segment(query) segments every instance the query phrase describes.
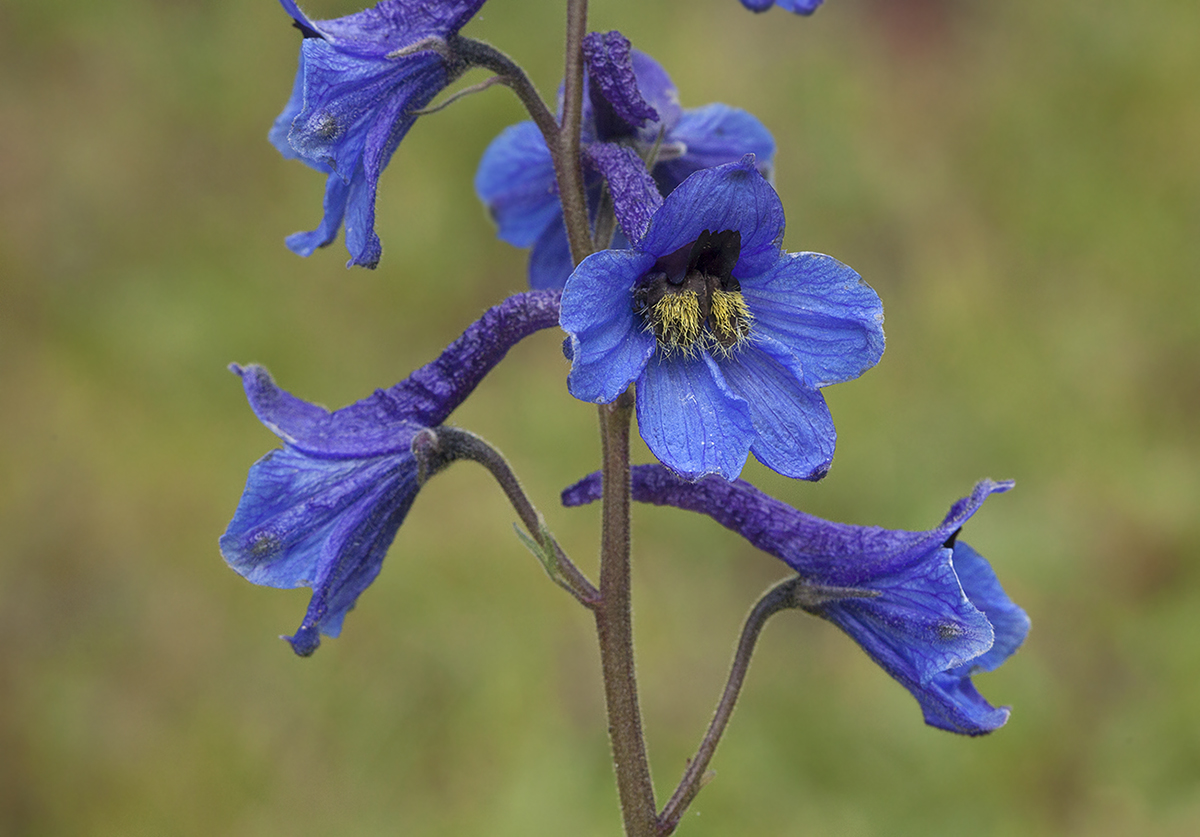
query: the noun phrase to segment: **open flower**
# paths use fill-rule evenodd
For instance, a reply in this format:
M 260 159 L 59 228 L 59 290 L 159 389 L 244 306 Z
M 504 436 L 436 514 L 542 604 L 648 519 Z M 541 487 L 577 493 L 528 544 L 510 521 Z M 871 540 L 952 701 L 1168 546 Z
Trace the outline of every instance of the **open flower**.
M 558 292 L 519 293 L 488 311 L 432 362 L 393 387 L 333 412 L 302 400 L 277 387 L 266 370 L 259 366 L 231 367 L 240 376 L 251 407 L 262 422 L 285 442 L 284 448 L 267 454 L 252 467 L 239 506 L 219 545 L 228 565 L 255 584 L 283 588 L 310 587 L 314 593 L 299 629 L 288 639 L 296 653 L 306 657 L 320 645 L 320 635 L 338 636 L 345 615 L 377 575 L 385 555 L 420 488 L 419 463 L 412 450 L 413 440 L 424 428 L 439 426 L 520 338 L 557 323 Z
M 293 93 L 270 131 L 269 139 L 286 158 L 298 158 L 328 176 L 324 200 L 324 218 L 317 229 L 288 236 L 287 247 L 303 257 L 332 242 L 344 220 L 351 265 L 376 266 L 383 250 L 373 225 L 378 177 L 421 110 L 465 68 L 454 55 L 451 42 L 461 27 L 476 13 L 486 0 L 383 0 L 374 7 L 346 17 L 313 22 L 290 0 L 279 0 L 304 35 Z
M 761 171 L 769 172 L 775 148 L 773 138 L 761 122 L 747 112 L 718 103 L 687 110 L 681 108 L 675 86 L 663 68 L 649 56 L 633 49 L 620 32 L 588 33 L 583 44 L 587 67 L 581 138 L 585 151 L 600 144 L 616 143 L 631 148 L 644 158 L 657 149 L 652 173 L 660 192 L 665 196 L 696 170 L 741 159 L 747 153 L 755 154 Z M 532 288 L 562 288 L 573 267 L 549 150 L 534 122 L 526 121 L 506 128 L 486 149 L 475 178 L 475 189 L 498 225 L 499 238 L 517 247 L 530 248 L 529 281 Z M 589 171 L 589 201 L 594 215 L 600 197 L 600 179 Z M 617 248 L 627 245 L 618 232 Z
M 810 15 L 823 4 L 824 0 L 740 0 L 747 9 L 757 12 L 764 12 L 773 6 L 802 15 Z
M 992 707 L 976 690 L 970 678 L 974 673 L 994 670 L 1021 645 L 1030 627 L 1028 616 L 1006 596 L 988 562 L 956 535 L 990 494 L 1010 490 L 1012 482 L 980 481 L 968 497 L 958 500 L 937 528 L 915 532 L 834 523 L 807 515 L 739 480 L 732 483 L 713 478 L 690 484 L 655 464 L 633 468 L 633 497 L 639 501 L 704 513 L 792 567 L 806 581 L 803 608 L 836 624 L 918 700 L 928 725 L 971 736 L 990 732 L 1006 722 L 1010 709 Z M 563 492 L 563 504 L 574 507 L 600 497 L 600 476 L 592 475 Z
M 767 466 L 787 476 L 817 480 L 827 472 L 834 452 L 835 430 L 820 387 L 854 378 L 878 362 L 884 346 L 882 305 L 877 295 L 848 267 L 823 254 L 782 252 L 784 217 L 779 198 L 749 158 L 693 174 L 666 198 L 641 232 L 639 216 L 647 202 L 614 190 L 614 206 L 634 249 L 601 251 L 588 257 L 574 270 L 563 291 L 561 326 L 569 334 L 572 365 L 567 384 L 572 395 L 588 402 L 609 403 L 636 381 L 638 429 L 653 453 L 680 475 L 693 479 L 712 473 L 736 479 L 750 451 Z

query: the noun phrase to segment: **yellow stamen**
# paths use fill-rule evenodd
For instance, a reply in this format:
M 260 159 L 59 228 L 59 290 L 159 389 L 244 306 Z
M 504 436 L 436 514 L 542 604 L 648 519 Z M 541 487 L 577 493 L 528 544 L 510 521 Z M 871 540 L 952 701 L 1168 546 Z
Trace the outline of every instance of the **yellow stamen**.
M 656 334 L 666 354 L 678 349 L 687 353 L 692 351 L 700 337 L 702 326 L 699 297 L 694 290 L 664 295 L 654 306 L 653 319 L 656 325 Z
M 752 316 L 740 291 L 726 291 L 718 289 L 711 294 L 709 322 L 714 339 L 715 349 L 724 354 L 728 354 L 748 339 Z

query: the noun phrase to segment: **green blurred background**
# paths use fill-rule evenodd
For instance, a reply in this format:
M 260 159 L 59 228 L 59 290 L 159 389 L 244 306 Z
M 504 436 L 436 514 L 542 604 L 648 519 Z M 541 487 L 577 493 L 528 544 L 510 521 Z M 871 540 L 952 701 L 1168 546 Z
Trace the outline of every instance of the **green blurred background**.
M 499 242 L 471 190 L 474 167 L 489 139 L 523 115 L 511 95 L 496 88 L 419 122 L 382 178 L 378 214 L 385 255 L 378 271 L 346 271 L 342 240 L 305 261 L 283 248 L 284 235 L 316 225 L 324 178 L 274 151 L 264 134 L 291 89 L 299 37 L 272 0 L 3 0 L 0 12 L 0 827 L 2 835 L 616 835 L 619 829 L 590 618 L 541 573 L 510 531 L 513 515 L 480 468 L 460 464 L 423 490 L 381 573 L 337 638 L 303 661 L 275 637 L 297 627 L 308 593 L 254 588 L 225 567 L 216 548 L 252 463 L 276 443 L 249 411 L 226 363 L 260 361 L 300 396 L 336 407 L 397 381 L 524 280 L 524 254 Z M 752 463 L 746 475 L 789 502 L 837 521 L 925 529 L 980 477 L 1016 478 L 1018 490 L 991 500 L 966 531 L 1035 624 L 1026 646 L 998 672 L 976 678 L 987 698 L 1014 707 L 1008 727 L 977 741 L 926 728 L 915 701 L 830 625 L 793 613 L 769 625 L 709 784 L 685 820 L 680 835 L 1189 835 L 1200 833 L 1200 291 L 1200 6 L 1195 1 L 831 0 L 811 19 L 746 13 L 736 0 L 593 0 L 593 28 L 619 28 L 671 70 L 686 106 L 721 100 L 757 113 L 778 139 L 777 185 L 789 216 L 788 249 L 826 251 L 856 267 L 883 297 L 889 346 L 877 370 L 827 392 L 841 436 L 835 468 L 820 485 L 790 483 Z M 744 611 L 784 567 L 694 514 L 639 508 L 635 520 L 635 610 L 645 717 L 659 797 L 668 795 L 709 718 Z M 557 491 L 596 465 L 595 410 L 568 397 L 557 332 L 522 343 L 453 418 L 505 450 L 567 549 L 593 571 L 597 514 L 557 507 Z M 562 2 L 492 0 L 465 32 L 506 48 L 548 92 L 560 77 Z M 307 0 L 314 18 L 356 12 L 354 0 Z

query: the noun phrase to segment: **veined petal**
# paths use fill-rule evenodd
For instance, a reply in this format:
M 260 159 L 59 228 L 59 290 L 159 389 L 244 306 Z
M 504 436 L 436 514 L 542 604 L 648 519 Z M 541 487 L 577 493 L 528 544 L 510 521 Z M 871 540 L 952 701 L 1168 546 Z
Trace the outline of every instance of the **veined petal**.
M 653 335 L 643 329 L 633 312 L 630 300 L 633 283 L 653 265 L 654 256 L 631 251 L 606 250 L 588 256 L 572 273 L 563 290 L 560 326 L 569 334 L 573 359 L 567 387 L 575 398 L 596 403 L 611 403 L 639 376 L 655 349 L 656 341 Z
M 268 454 L 252 468 L 238 509 L 221 541 L 221 551 L 232 568 L 254 583 L 277 587 L 310 586 L 314 591 L 304 621 L 294 637 L 288 638 L 297 654 L 310 655 L 320 643 L 320 633 L 336 637 L 345 614 L 378 573 L 384 557 L 418 490 L 417 465 L 410 453 L 361 459 L 319 459 L 290 448 Z
M 1031 625 L 1029 617 L 1005 593 L 989 563 L 966 543 L 956 540 L 953 547 L 953 563 L 964 592 L 971 602 L 985 614 L 995 630 L 995 642 L 989 651 L 952 672 L 960 676 L 967 676 L 977 671 L 993 671 L 1018 649 L 1027 635 Z
M 476 192 L 498 226 L 498 236 L 511 245 L 522 248 L 531 247 L 552 221 L 561 218 L 562 212 L 556 185 L 552 159 L 540 131 L 532 121 L 525 121 L 508 127 L 490 143 L 481 159 L 474 183 Z
M 299 656 L 308 656 L 320 645 L 320 635 L 339 636 L 345 614 L 355 606 L 358 597 L 378 576 L 383 560 L 412 504 L 419 488 L 415 467 L 402 469 L 397 479 L 380 483 L 375 491 L 339 517 L 329 534 L 322 551 L 322 573 L 313 587 L 313 593 L 303 621 L 295 634 L 286 638 Z
M 786 476 L 817 481 L 827 473 L 833 458 L 836 434 L 831 415 L 821 393 L 804 381 L 798 361 L 787 349 L 769 338 L 760 336 L 750 344 L 717 362 L 730 388 L 748 403 L 756 436 L 750 449 L 763 464 Z
M 320 225 L 312 231 L 294 233 L 286 238 L 285 243 L 290 250 L 298 255 L 307 257 L 317 249 L 326 246 L 334 240 L 346 214 L 346 209 L 352 190 L 366 189 L 365 178 L 361 168 L 357 169 L 353 179 L 348 182 L 322 164 L 306 160 L 304 161 L 315 168 L 324 168 L 328 173 L 323 204 L 324 213 Z
M 309 21 L 291 0 L 281 0 L 282 5 L 292 16 L 324 37 L 336 43 L 340 49 L 368 54 L 383 55 L 428 37 L 443 37 L 456 32 L 481 8 L 485 0 L 440 0 L 436 3 L 425 0 L 383 0 L 371 8 L 346 16 L 331 20 Z
M 639 432 L 656 457 L 675 472 L 688 479 L 698 479 L 709 474 L 718 474 L 729 480 L 735 479 L 743 468 L 755 434 L 749 405 L 729 388 L 716 365 L 705 352 L 694 355 L 656 356 L 649 361 L 638 383 L 636 403 Z
M 941 673 L 923 686 L 904 684 L 921 705 L 926 723 L 935 727 L 959 734 L 974 736 L 987 734 L 1004 725 L 1011 713 L 1008 707 L 994 707 L 981 696 L 970 679 Z
M 754 316 L 756 333 L 767 336 L 782 344 L 800 359 L 805 380 L 810 386 L 819 387 L 855 378 L 877 363 L 884 349 L 883 312 L 879 297 L 852 269 L 830 257 L 814 253 L 788 253 L 766 272 L 742 280 L 741 288 L 748 307 Z
M 305 69 L 304 53 L 302 49 L 299 55 L 298 66 L 291 95 L 283 110 L 275 120 L 268 134 L 268 139 L 286 159 L 300 159 L 320 170 L 328 172 L 330 168 L 322 163 L 311 161 L 299 154 L 292 146 L 288 139 L 292 124 L 296 116 L 303 110 Z
M 425 106 L 447 82 L 444 62 L 437 54 L 427 53 L 398 59 L 370 58 L 345 54 L 323 39 L 309 38 L 301 43 L 304 71 L 304 107 L 293 121 L 288 141 L 302 156 L 328 165 L 347 179 L 368 145 L 372 144 L 376 156 L 390 145 L 389 155 L 414 118 L 409 112 Z M 398 132 L 394 122 L 402 118 L 408 122 Z
M 740 279 L 764 272 L 779 260 L 784 229 L 784 214 L 778 195 L 756 169 L 753 155 L 748 155 L 740 161 L 695 173 L 664 199 L 663 205 L 654 215 L 640 248 L 657 256 L 666 256 L 695 241 L 702 231 L 738 230 L 741 237 L 741 252 L 732 274 Z
M 862 589 L 878 591 L 880 595 L 870 598 L 850 598 L 828 602 L 819 608 L 819 615 L 838 625 L 893 676 L 926 684 L 936 675 L 976 658 L 991 648 L 994 641 L 993 629 L 986 617 L 965 596 L 950 560 L 951 549 L 938 549 L 888 575 L 881 575 L 862 585 Z
M 655 167 L 654 173 L 664 194 L 668 194 L 690 175 L 702 169 L 739 161 L 745 154 L 754 154 L 758 171 L 770 181 L 775 149 L 774 138 L 763 124 L 749 112 L 722 104 L 711 104 L 703 107 L 683 111 L 681 118 L 665 138 L 668 143 L 681 143 L 687 149 L 682 156 L 661 163 Z

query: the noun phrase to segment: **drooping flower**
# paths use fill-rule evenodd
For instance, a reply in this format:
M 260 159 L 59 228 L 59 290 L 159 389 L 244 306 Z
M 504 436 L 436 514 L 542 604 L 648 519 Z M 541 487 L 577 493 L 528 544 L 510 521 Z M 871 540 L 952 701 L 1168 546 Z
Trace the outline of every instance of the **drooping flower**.
M 632 177 L 613 193 L 617 218 L 634 244 L 630 250 L 605 250 L 589 256 L 574 270 L 563 291 L 561 325 L 568 334 L 572 366 L 568 379 L 570 394 L 586 402 L 609 403 L 635 381 L 638 429 L 654 455 L 682 476 L 693 479 L 712 473 L 736 479 L 750 451 L 767 466 L 787 476 L 817 480 L 827 472 L 833 455 L 836 433 L 820 387 L 854 378 L 879 361 L 884 345 L 881 301 L 853 270 L 826 255 L 782 252 L 784 217 L 779 198 L 749 158 L 693 174 L 671 193 L 643 227 L 642 214 L 650 198 L 638 199 Z
M 805 16 L 810 15 L 823 4 L 824 0 L 740 0 L 747 9 L 757 12 L 764 12 L 773 6 Z
M 586 153 L 600 144 L 620 144 L 647 158 L 656 147 L 653 175 L 662 195 L 670 194 L 688 175 L 703 168 L 739 160 L 747 153 L 755 154 L 761 171 L 769 175 L 775 148 L 771 134 L 752 114 L 719 103 L 689 110 L 680 107 L 677 89 L 663 68 L 650 57 L 632 48 L 620 32 L 589 33 L 583 41 L 587 70 L 581 139 Z M 517 247 L 532 248 L 528 269 L 531 288 L 561 288 L 573 268 L 550 153 L 535 123 L 527 121 L 506 128 L 486 149 L 475 178 L 476 191 L 498 225 L 499 238 Z M 589 153 L 589 198 L 593 215 L 599 202 L 600 181 Z M 615 247 L 627 245 L 618 231 Z
M 314 593 L 298 631 L 288 639 L 296 653 L 306 657 L 320 645 L 320 635 L 338 636 L 345 615 L 378 573 L 384 557 L 420 488 L 419 462 L 412 449 L 413 440 L 424 428 L 438 427 L 519 339 L 557 323 L 558 291 L 520 293 L 487 311 L 435 360 L 396 385 L 332 413 L 279 389 L 263 367 L 230 367 L 242 377 L 247 398 L 259 419 L 284 441 L 284 448 L 267 454 L 252 467 L 239 506 L 219 545 L 228 565 L 254 583 L 281 588 L 310 587 Z
M 638 501 L 681 508 L 706 514 L 763 550 L 783 560 L 804 579 L 807 596 L 799 606 L 834 623 L 858 643 L 872 659 L 915 696 L 929 725 L 961 734 L 980 736 L 1006 723 L 1010 709 L 993 707 L 979 694 L 971 680 L 972 674 L 996 669 L 1021 645 L 1030 627 L 1029 617 L 1006 596 L 988 562 L 957 536 L 960 529 L 990 494 L 1010 490 L 1012 482 L 980 481 L 969 496 L 956 502 L 940 525 L 928 531 L 912 532 L 834 523 L 805 514 L 740 480 L 731 483 L 711 477 L 694 484 L 680 479 L 659 465 L 646 465 L 633 468 L 633 497 Z M 594 474 L 562 492 L 564 505 L 576 506 L 600 497 L 600 475 Z
M 292 95 L 270 131 L 269 139 L 286 158 L 298 158 L 327 176 L 323 220 L 315 230 L 289 235 L 286 246 L 303 257 L 332 242 L 344 220 L 351 265 L 376 267 L 383 249 L 373 226 L 378 177 L 421 110 L 466 68 L 453 52 L 453 40 L 460 28 L 476 13 L 486 0 L 383 0 L 374 7 L 346 17 L 319 21 L 310 20 L 292 0 L 279 0 L 304 36 Z

